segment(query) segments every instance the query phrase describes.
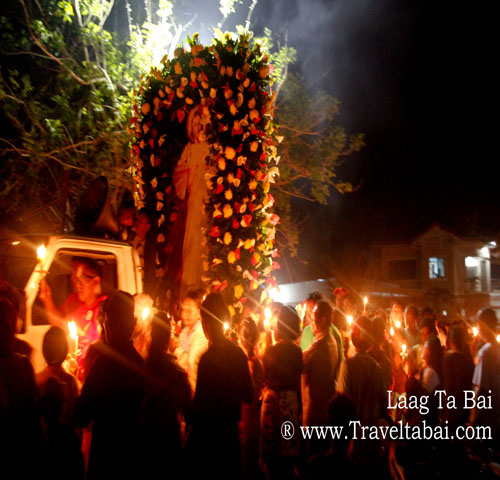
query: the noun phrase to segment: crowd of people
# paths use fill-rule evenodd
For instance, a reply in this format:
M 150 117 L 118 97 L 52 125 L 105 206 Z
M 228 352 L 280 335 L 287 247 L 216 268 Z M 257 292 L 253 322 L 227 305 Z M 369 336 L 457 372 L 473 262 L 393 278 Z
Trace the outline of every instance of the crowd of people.
M 394 302 L 390 311 L 356 308 L 355 297 L 346 289 L 336 289 L 334 301 L 314 292 L 297 308 L 274 302 L 266 312 L 260 305 L 249 305 L 238 319 L 232 319 L 221 295 L 190 290 L 180 304 L 180 332 L 170 314 L 157 309 L 148 325 L 138 325 L 134 297 L 121 291 L 102 299 L 98 288 L 92 289 L 100 313 L 87 317 L 93 340 L 76 350 L 82 358 L 71 365 L 63 312 L 75 298 L 58 307 L 51 304 L 49 290 L 44 291 L 45 303 L 54 319 L 43 340 L 44 370 L 34 373 L 28 349 L 21 347 L 15 333 L 20 299 L 6 286 L 0 292 L 0 454 L 4 471 L 11 466 L 20 478 L 45 472 L 53 478 L 148 478 L 158 475 L 189 479 L 203 476 L 222 478 L 322 478 L 326 475 L 373 475 L 377 478 L 414 478 L 426 474 L 434 478 L 454 473 L 477 478 L 497 471 L 500 428 L 500 345 L 497 339 L 497 317 L 491 308 L 482 309 L 476 318 L 477 336 L 466 321 L 458 319 L 448 326 L 439 323 L 433 310 Z M 489 426 L 492 434 L 484 439 L 390 439 L 379 436 L 364 438 L 362 428 L 399 425 L 445 427 Z M 74 265 L 81 284 L 98 283 L 98 272 L 82 260 Z M 306 436 L 302 428 L 316 426 L 343 427 L 342 435 Z

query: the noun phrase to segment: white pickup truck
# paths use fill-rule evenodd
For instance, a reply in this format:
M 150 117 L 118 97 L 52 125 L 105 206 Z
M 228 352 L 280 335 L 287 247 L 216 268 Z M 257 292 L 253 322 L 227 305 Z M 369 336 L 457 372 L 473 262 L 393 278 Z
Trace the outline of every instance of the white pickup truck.
M 100 238 L 82 237 L 67 235 L 53 235 L 55 236 L 38 237 L 26 236 L 14 238 L 2 243 L 0 252 L 2 276 L 25 294 L 20 313 L 20 325 L 18 337 L 28 342 L 34 349 L 32 359 L 36 372 L 45 366 L 42 351 L 43 338 L 50 325 L 47 318 L 47 314 L 39 297 L 40 280 L 44 277 L 51 287 L 54 300 L 57 306 L 71 293 L 71 260 L 74 256 L 89 257 L 98 261 L 103 268 L 102 289 L 104 294 L 110 294 L 117 290 L 123 290 L 133 295 L 142 293 L 142 269 L 137 251 L 127 243 Z

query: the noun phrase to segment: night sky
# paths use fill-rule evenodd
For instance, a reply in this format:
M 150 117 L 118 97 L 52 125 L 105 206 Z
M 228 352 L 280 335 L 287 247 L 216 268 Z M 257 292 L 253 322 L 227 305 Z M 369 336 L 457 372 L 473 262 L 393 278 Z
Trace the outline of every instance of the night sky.
M 500 232 L 500 199 L 497 185 L 494 124 L 487 115 L 491 103 L 487 71 L 490 67 L 487 50 L 491 12 L 456 3 L 423 1 L 351 0 L 261 1 L 256 11 L 257 29 L 260 21 L 272 22 L 274 31 L 288 26 L 289 43 L 297 47 L 299 59 L 296 66 L 314 85 L 318 84 L 341 101 L 341 114 L 337 121 L 350 132 L 365 132 L 367 146 L 339 170 L 340 177 L 360 187 L 356 192 L 344 195 L 333 191 L 328 206 L 295 203 L 296 209 L 308 211 L 309 219 L 301 239 L 301 256 L 309 262 L 307 266 L 288 260 L 278 277 L 281 282 L 309 278 L 330 276 L 333 271 L 345 268 L 362 272 L 361 258 L 369 245 L 375 243 L 396 243 L 408 241 L 436 221 L 463 236 L 494 235 Z

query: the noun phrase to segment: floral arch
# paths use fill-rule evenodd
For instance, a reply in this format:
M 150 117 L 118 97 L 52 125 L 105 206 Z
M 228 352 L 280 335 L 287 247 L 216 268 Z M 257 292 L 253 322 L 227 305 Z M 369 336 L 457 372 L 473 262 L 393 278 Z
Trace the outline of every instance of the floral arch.
M 275 226 L 280 218 L 269 211 L 274 202 L 269 188 L 278 172 L 277 144 L 280 140 L 273 122 L 274 96 L 269 89 L 272 83 L 267 55 L 263 54 L 258 45 L 250 47 L 250 35 L 235 39 L 227 34 L 208 47 L 200 44 L 197 36 L 188 40 L 189 49 L 178 48 L 173 59 L 164 58 L 160 68 L 153 68 L 147 76 L 143 76 L 134 106 L 135 114 L 131 121 L 132 149 L 138 206 L 154 212 L 155 246 L 164 289 L 174 295 L 178 276 L 175 263 L 180 254 L 175 224 L 186 207 L 179 200 L 174 183 L 177 166 L 189 141 L 186 124 L 194 108 L 206 128 L 205 136 L 208 146 L 205 207 L 203 234 L 206 256 L 203 262 L 203 277 L 206 290 L 222 292 L 232 313 L 241 312 L 246 301 L 253 299 L 260 303 L 268 300 L 267 288 L 276 283 L 270 272 L 280 266 L 272 259 L 277 255 L 274 243 Z

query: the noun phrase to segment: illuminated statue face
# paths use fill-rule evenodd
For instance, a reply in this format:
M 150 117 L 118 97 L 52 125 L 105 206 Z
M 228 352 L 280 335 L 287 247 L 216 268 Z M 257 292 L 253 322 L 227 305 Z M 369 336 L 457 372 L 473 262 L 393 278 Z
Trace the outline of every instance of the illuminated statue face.
M 201 142 L 206 140 L 205 127 L 202 122 L 200 114 L 194 109 L 190 114 L 188 122 L 188 134 L 190 142 L 194 143 Z

